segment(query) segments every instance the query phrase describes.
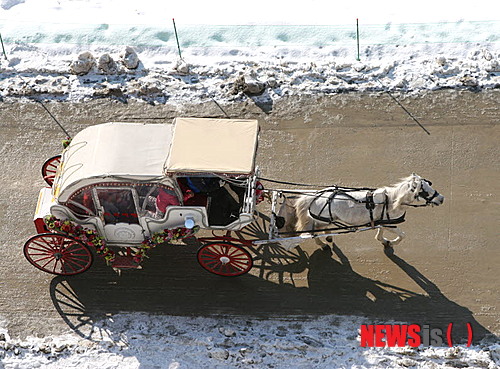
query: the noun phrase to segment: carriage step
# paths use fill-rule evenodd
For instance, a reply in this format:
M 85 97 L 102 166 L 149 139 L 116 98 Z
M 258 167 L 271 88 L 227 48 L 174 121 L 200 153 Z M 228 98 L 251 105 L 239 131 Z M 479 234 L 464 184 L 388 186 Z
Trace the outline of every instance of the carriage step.
M 136 263 L 133 258 L 132 256 L 124 256 L 116 255 L 111 265 L 111 267 L 121 269 L 137 269 L 141 268 L 140 264 Z

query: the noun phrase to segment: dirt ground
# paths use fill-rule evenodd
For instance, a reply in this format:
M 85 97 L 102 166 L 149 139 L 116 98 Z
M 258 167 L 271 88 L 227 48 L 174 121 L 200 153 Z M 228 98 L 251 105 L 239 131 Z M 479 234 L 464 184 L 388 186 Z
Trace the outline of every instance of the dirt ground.
M 84 274 L 70 278 L 59 278 L 39 271 L 30 265 L 23 256 L 23 244 L 35 231 L 32 220 L 38 192 L 43 185 L 39 168 L 46 159 L 60 152 L 64 135 L 39 104 L 32 102 L 0 103 L 0 245 L 3 256 L 0 260 L 0 325 L 3 320 L 12 336 L 56 334 L 72 330 L 86 338 L 96 334 L 93 324 L 99 318 L 121 311 L 144 311 L 153 313 L 191 315 L 240 314 L 263 318 L 271 316 L 310 316 L 326 314 L 351 314 L 369 316 L 376 323 L 384 323 L 393 319 L 445 329 L 453 322 L 453 336 L 456 341 L 466 338 L 466 323 L 472 323 L 475 339 L 500 332 L 499 275 L 500 254 L 498 244 L 500 163 L 499 156 L 500 90 L 477 92 L 444 90 L 413 96 L 396 96 L 431 134 L 427 134 L 386 94 L 343 94 L 326 97 L 289 98 L 263 104 L 250 99 L 222 107 L 232 117 L 260 119 L 261 128 L 258 161 L 263 177 L 302 183 L 357 186 L 380 186 L 390 184 L 414 172 L 430 180 L 446 199 L 441 207 L 410 209 L 402 228 L 408 236 L 391 255 L 385 253 L 372 232 L 337 236 L 332 252 L 321 250 L 311 241 L 290 252 L 273 245 L 254 247 L 255 266 L 250 274 L 237 278 L 224 278 L 209 274 L 196 263 L 196 246 L 167 246 L 153 250 L 142 270 L 124 272 L 119 276 L 99 260 Z M 116 101 L 103 99 L 84 103 L 45 103 L 72 135 L 89 125 L 112 121 L 169 122 L 176 116 L 224 116 L 214 102 L 180 107 Z M 250 231 L 256 234 L 262 232 L 266 219 L 260 219 Z

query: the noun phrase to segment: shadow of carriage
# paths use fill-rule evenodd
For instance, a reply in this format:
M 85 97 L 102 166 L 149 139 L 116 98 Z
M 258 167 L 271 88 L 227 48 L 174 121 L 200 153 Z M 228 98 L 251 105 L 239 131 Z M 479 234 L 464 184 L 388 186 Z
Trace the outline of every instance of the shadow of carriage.
M 275 243 L 249 247 L 254 259 L 253 272 L 237 278 L 226 278 L 208 273 L 197 265 L 192 240 L 187 240 L 187 245 L 168 245 L 154 249 L 143 270 L 126 272 L 119 276 L 101 262 L 86 273 L 71 277 L 54 277 L 50 287 L 50 292 L 55 308 L 69 327 L 83 338 L 97 340 L 105 336 L 118 340 L 106 326 L 107 318 L 122 312 L 145 312 L 155 314 L 190 316 L 240 316 L 262 318 L 277 316 L 316 316 L 332 314 L 365 316 L 375 323 L 379 322 L 400 321 L 446 329 L 450 321 L 456 325 L 453 334 L 454 342 L 461 342 L 466 336 L 465 323 L 472 324 L 475 342 L 492 334 L 487 329 L 477 322 L 470 311 L 450 300 L 440 292 L 439 288 L 415 268 L 400 258 L 387 252 L 387 257 L 423 289 L 425 295 L 363 276 L 354 271 L 347 257 L 334 243 L 333 252 L 317 249 L 310 256 L 299 247 L 289 252 Z M 268 217 L 261 215 L 258 220 L 238 233 L 238 237 L 248 240 L 267 237 Z M 309 286 L 301 286 L 295 282 L 295 278 L 303 278 L 304 274 Z

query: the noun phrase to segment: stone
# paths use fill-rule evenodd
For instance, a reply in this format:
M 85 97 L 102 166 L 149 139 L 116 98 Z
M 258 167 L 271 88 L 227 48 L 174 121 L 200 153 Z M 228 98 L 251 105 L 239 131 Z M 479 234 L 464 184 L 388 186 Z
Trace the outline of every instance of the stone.
M 211 351 L 209 354 L 212 358 L 223 361 L 223 360 L 227 360 L 229 356 L 229 352 L 227 350 L 221 349 L 218 349 Z
M 106 54 L 101 55 L 101 57 L 99 58 L 97 66 L 98 66 L 98 69 L 106 74 L 115 74 L 117 71 L 117 65 L 116 63 L 110 55 L 106 53 Z
M 121 61 L 126 68 L 129 69 L 135 69 L 139 66 L 140 60 L 137 54 L 133 48 L 129 46 L 127 46 L 123 53 L 120 55 L 121 59 Z
M 467 74 L 459 79 L 461 83 L 465 86 L 472 87 L 476 87 L 478 86 L 478 82 L 476 78 Z
M 233 84 L 232 93 L 235 94 L 242 92 L 252 95 L 258 95 L 263 93 L 266 87 L 265 83 L 261 82 L 255 78 L 247 75 L 242 75 L 234 80 Z
M 94 56 L 89 52 L 84 52 L 79 55 L 77 60 L 71 63 L 70 68 L 73 73 L 79 75 L 84 75 L 90 72 L 91 70 L 94 66 L 96 62 Z
M 230 329 L 226 329 L 221 327 L 220 329 L 219 327 L 219 332 L 223 334 L 224 336 L 228 337 L 232 337 L 236 335 L 236 332 L 234 330 Z
M 445 66 L 447 63 L 447 61 L 445 57 L 443 56 L 441 56 L 436 59 L 436 63 L 441 66 Z
M 272 77 L 270 77 L 267 81 L 268 86 L 271 88 L 275 88 L 277 86 L 277 82 L 276 78 Z
M 175 65 L 174 67 L 175 71 L 176 71 L 181 74 L 189 74 L 190 68 L 188 63 L 181 59 L 179 59 Z

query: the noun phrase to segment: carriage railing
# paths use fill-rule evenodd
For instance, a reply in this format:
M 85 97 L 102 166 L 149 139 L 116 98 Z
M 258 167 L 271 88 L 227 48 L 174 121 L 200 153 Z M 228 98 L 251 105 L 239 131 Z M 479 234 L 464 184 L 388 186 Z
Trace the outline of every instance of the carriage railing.
M 259 175 L 259 170 L 257 167 L 255 171 L 248 179 L 243 207 L 242 208 L 242 213 L 252 214 L 254 213 L 256 204 L 256 191 L 257 179 Z

